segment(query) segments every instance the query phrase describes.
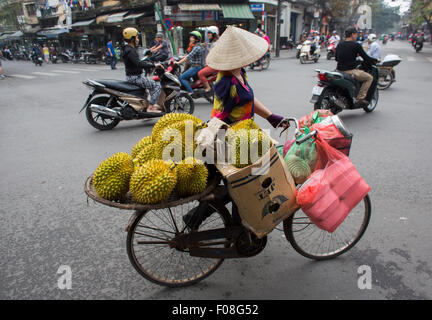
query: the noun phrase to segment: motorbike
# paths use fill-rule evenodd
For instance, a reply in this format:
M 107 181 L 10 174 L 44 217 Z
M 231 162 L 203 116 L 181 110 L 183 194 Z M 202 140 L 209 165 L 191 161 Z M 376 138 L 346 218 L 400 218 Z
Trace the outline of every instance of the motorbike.
M 31 59 L 33 63 L 37 66 L 42 66 L 43 62 L 43 58 L 39 55 L 37 55 L 34 53 L 31 54 Z
M 318 74 L 318 84 L 313 88 L 310 102 L 314 104 L 314 109 L 327 109 L 336 114 L 343 110 L 358 109 L 363 108 L 365 112 L 372 112 L 376 107 L 378 102 L 379 96 L 377 84 L 379 78 L 378 69 L 375 65 L 370 65 L 364 61 L 359 61 L 360 63 L 359 69 L 370 73 L 373 77 L 373 81 L 367 93 L 366 100 L 371 102 L 366 106 L 360 106 L 355 103 L 355 99 L 361 87 L 361 83 L 355 80 L 353 76 L 341 71 L 335 71 L 315 70 Z
M 423 47 L 423 43 L 422 41 L 414 40 L 413 41 L 413 46 L 416 52 L 417 53 L 421 51 Z
M 399 64 L 402 60 L 399 56 L 392 54 L 389 55 L 386 55 L 382 61 L 377 64 L 378 72 L 378 76 L 379 76 L 377 85 L 378 89 L 383 90 L 389 88 L 395 80 L 395 70 L 392 68 Z
M 296 49 L 296 58 L 299 59 L 301 51 L 302 45 L 302 43 L 298 43 Z
M 216 72 L 211 74 L 206 78 L 211 88 L 211 91 L 205 92 L 204 86 L 200 79 L 199 79 L 197 75 L 193 77 L 193 81 L 191 84 L 191 88 L 193 89 L 193 93 L 190 95 L 192 99 L 197 99 L 202 98 L 206 99 L 209 103 L 213 104 L 214 93 L 214 89 L 213 84 L 217 77 L 218 72 Z M 168 61 L 164 61 L 166 62 L 160 63 L 166 68 L 166 72 L 168 72 L 178 77 L 180 76 L 181 72 L 181 66 L 175 63 L 175 61 L 179 61 L 181 59 L 178 57 L 173 57 Z M 183 93 L 188 93 L 182 85 L 181 88 Z M 152 79 L 158 82 L 159 78 L 157 76 Z
M 389 38 L 388 36 L 384 36 L 382 42 L 383 45 L 386 45 Z
M 303 64 L 309 61 L 314 61 L 312 62 L 317 63 L 319 59 L 320 55 L 320 45 L 318 44 L 317 43 L 316 48 L 313 54 L 311 54 L 311 51 L 312 41 L 308 40 L 306 40 L 302 45 L 299 59 L 302 64 Z
M 267 52 L 264 56 L 262 61 L 261 62 L 257 61 L 253 62 L 249 67 L 253 70 L 255 67 L 259 68 L 261 64 L 262 66 L 262 70 L 264 70 L 268 69 L 270 64 L 271 58 L 270 52 Z
M 72 62 L 75 58 L 76 60 L 75 56 L 78 54 L 71 51 L 72 50 L 67 49 L 61 53 L 60 57 L 63 63 L 65 63 Z
M 330 41 L 329 42 L 327 48 L 327 60 L 331 60 L 335 55 L 336 47 L 336 41 L 332 40 Z
M 50 61 L 55 64 L 56 64 L 58 59 L 56 54 L 50 54 Z
M 113 80 L 87 80 L 83 82 L 92 91 L 80 111 L 86 110 L 86 117 L 90 125 L 100 130 L 110 130 L 117 126 L 119 122 L 123 120 L 146 119 L 157 118 L 171 112 L 187 113 L 192 114 L 194 110 L 194 103 L 189 94 L 181 91 L 181 85 L 179 79 L 170 73 L 166 72 L 163 67 L 158 67 L 155 71 L 159 78 L 161 83 L 162 89 L 159 101 L 164 110 L 160 113 L 148 112 L 144 111 L 148 108 L 147 90 L 125 81 Z

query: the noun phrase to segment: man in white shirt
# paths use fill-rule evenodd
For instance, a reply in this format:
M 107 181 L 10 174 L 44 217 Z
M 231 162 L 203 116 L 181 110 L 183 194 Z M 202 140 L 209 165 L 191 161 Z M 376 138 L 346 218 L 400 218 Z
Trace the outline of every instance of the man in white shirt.
M 367 39 L 367 40 L 369 47 L 368 51 L 367 52 L 368 55 L 376 59 L 381 60 L 381 48 L 377 41 L 376 40 L 377 38 L 375 34 L 370 34 Z

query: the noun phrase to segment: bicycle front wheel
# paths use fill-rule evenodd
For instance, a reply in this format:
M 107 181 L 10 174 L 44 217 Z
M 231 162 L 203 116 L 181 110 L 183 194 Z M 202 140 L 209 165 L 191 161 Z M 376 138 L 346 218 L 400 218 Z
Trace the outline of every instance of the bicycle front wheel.
M 316 260 L 325 260 L 334 258 L 346 252 L 356 245 L 364 233 L 369 223 L 371 214 L 371 202 L 368 194 L 350 213 L 341 225 L 332 233 L 319 229 L 308 217 L 302 210 L 298 211 L 283 222 L 285 236 L 295 250 L 302 255 L 308 258 Z
M 188 286 L 197 283 L 210 275 L 221 265 L 223 259 L 204 258 L 191 256 L 188 249 L 179 247 L 176 238 L 190 232 L 203 231 L 227 227 L 230 220 L 229 212 L 225 209 L 219 209 L 200 224 L 198 230 L 189 230 L 182 219 L 185 214 L 198 206 L 198 200 L 171 208 L 153 210 L 137 215 L 128 232 L 127 241 L 127 252 L 131 263 L 140 274 L 148 280 L 161 286 L 174 287 Z M 199 244 L 203 246 L 224 248 L 229 247 L 229 242 L 226 238 L 225 241 L 214 241 L 210 240 Z

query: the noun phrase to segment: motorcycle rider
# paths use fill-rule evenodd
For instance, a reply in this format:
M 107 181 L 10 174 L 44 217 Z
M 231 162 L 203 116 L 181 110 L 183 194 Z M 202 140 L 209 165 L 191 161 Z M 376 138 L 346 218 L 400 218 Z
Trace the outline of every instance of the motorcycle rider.
M 205 64 L 204 59 L 205 61 L 205 51 L 202 45 L 201 46 L 202 36 L 199 31 L 195 30 L 189 34 L 190 38 L 190 42 L 193 42 L 193 47 L 190 53 L 175 63 L 177 64 L 181 64 L 187 61 L 191 62 L 190 63 L 190 68 L 184 72 L 180 75 L 179 79 L 182 84 L 189 93 L 194 93 L 188 80 L 196 75 L 197 75 L 199 71 L 203 68 Z
M 311 39 L 312 43 L 311 45 L 310 54 L 312 55 L 314 54 L 317 47 L 320 43 L 319 31 L 314 31 L 312 32 L 311 33 Z
M 357 63 L 356 59 L 359 55 L 367 62 L 371 64 L 376 64 L 378 60 L 367 55 L 360 44 L 356 42 L 357 36 L 357 30 L 353 27 L 348 27 L 345 32 L 345 41 L 341 42 L 336 49 L 335 58 L 337 62 L 337 71 L 341 71 L 352 75 L 354 79 L 362 83 L 360 90 L 356 98 L 356 105 L 361 106 L 366 106 L 370 103 L 366 99 L 367 93 L 373 81 L 372 75 L 360 69 L 356 69 Z
M 367 40 L 369 47 L 367 54 L 373 58 L 380 60 L 381 58 L 381 48 L 377 41 L 376 40 L 377 38 L 375 34 L 370 34 L 367 39 Z
M 160 32 L 158 32 L 155 37 L 154 45 L 149 49 L 153 54 L 152 58 L 150 58 L 154 61 L 163 61 L 167 60 L 169 55 L 168 50 L 168 46 L 167 41 L 163 39 L 163 34 Z
M 416 35 L 414 39 L 415 43 L 415 48 L 418 44 L 420 48 L 420 50 L 421 50 L 423 46 L 424 38 L 424 34 L 422 31 L 417 37 Z
M 32 58 L 33 62 L 41 56 L 41 50 L 37 43 L 36 42 L 33 46 L 32 51 Z
M 215 70 L 207 65 L 206 66 L 198 72 L 198 76 L 202 83 L 203 83 L 205 92 L 210 92 L 211 88 L 207 80 L 207 77 L 212 74 L 216 72 L 216 70 Z M 217 27 L 209 27 L 208 37 L 209 41 L 208 45 L 206 45 L 208 53 L 212 48 L 213 48 L 219 36 L 219 31 Z
M 329 42 L 332 41 L 334 41 L 335 45 L 336 48 L 338 44 L 339 44 L 340 40 L 340 39 L 339 35 L 338 35 L 336 30 L 334 30 L 331 37 L 329 38 Z
M 161 91 L 161 87 L 160 83 L 146 77 L 142 74 L 142 70 L 148 62 L 144 62 L 140 61 L 136 48 L 139 42 L 138 34 L 138 30 L 132 27 L 129 27 L 123 30 L 123 37 L 125 40 L 125 44 L 122 56 L 124 62 L 126 75 L 126 81 L 139 86 L 145 89 L 148 89 L 150 93 L 149 102 L 149 106 L 147 112 L 161 113 L 161 109 L 157 104 Z

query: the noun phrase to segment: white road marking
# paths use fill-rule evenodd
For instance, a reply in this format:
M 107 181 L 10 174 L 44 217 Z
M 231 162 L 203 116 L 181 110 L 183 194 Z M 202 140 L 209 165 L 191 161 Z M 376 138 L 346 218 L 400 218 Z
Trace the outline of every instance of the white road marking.
M 41 75 L 50 76 L 54 77 L 52 76 L 60 76 L 60 74 L 53 73 L 41 72 L 32 72 L 32 74 Z
M 91 69 L 85 68 L 87 69 L 81 68 L 74 68 L 70 70 L 81 71 L 93 72 L 102 70 L 104 69 Z
M 25 75 L 17 74 L 12 74 L 8 76 L 13 77 L 27 79 L 33 79 L 37 77 L 33 76 Z
M 432 62 L 432 58 L 431 57 L 427 57 L 427 59 L 431 62 Z
M 417 60 L 413 57 L 409 56 L 407 58 L 408 61 L 415 61 Z
M 57 69 L 52 71 L 62 73 L 72 74 L 76 74 L 80 72 L 77 71 L 73 71 L 59 70 L 58 70 Z

